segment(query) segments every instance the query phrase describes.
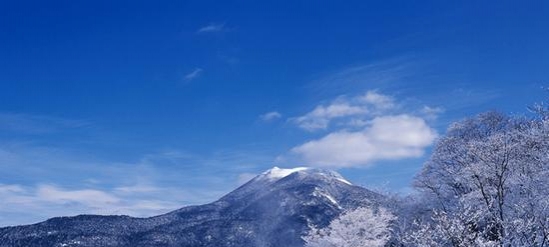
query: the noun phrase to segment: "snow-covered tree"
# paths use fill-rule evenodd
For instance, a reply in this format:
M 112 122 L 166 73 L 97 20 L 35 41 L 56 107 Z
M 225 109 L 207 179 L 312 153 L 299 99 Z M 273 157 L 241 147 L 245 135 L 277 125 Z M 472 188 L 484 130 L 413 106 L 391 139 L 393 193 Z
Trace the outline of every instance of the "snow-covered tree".
M 377 247 L 383 246 L 389 241 L 391 232 L 390 223 L 397 218 L 386 209 L 381 207 L 376 210 L 369 208 L 362 207 L 351 211 L 344 213 L 330 223 L 327 227 L 320 229 L 312 228 L 308 235 L 303 237 L 307 247 Z
M 547 119 L 528 119 L 508 116 L 498 113 L 490 112 L 453 124 L 449 129 L 446 135 L 439 140 L 430 159 L 416 178 L 416 187 L 423 192 L 430 204 L 431 219 L 415 220 L 415 224 L 404 239 L 413 246 L 432 246 L 433 242 L 438 246 L 547 246 L 549 219 L 549 123 Z

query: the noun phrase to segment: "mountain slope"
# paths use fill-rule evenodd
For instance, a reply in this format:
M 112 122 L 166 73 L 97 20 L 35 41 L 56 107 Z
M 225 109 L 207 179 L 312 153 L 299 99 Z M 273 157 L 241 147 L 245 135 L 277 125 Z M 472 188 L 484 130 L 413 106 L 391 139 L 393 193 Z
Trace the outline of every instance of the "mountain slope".
M 384 199 L 381 195 L 360 187 L 352 185 L 337 173 L 325 170 L 301 168 L 289 169 L 280 169 L 275 167 L 263 173 L 217 201 L 206 205 L 185 207 L 166 214 L 148 218 L 136 218 L 125 216 L 104 216 L 82 215 L 74 217 L 64 217 L 54 218 L 34 225 L 0 228 L 0 246 L 124 246 L 289 246 L 304 246 L 300 236 L 306 233 L 311 225 L 324 226 L 344 210 L 364 206 L 376 206 L 383 203 Z

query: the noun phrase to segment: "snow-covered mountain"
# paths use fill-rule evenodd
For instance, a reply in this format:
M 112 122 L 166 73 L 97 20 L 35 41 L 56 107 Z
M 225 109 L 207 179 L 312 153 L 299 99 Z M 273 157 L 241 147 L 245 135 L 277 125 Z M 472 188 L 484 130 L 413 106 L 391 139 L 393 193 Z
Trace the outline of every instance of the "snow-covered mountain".
M 364 206 L 376 206 L 385 202 L 383 196 L 361 187 L 353 185 L 336 172 L 318 169 L 306 168 L 282 169 L 275 167 L 265 172 L 213 203 L 197 206 L 184 207 L 166 214 L 148 218 L 135 218 L 127 216 L 107 216 L 83 215 L 72 217 L 58 217 L 32 225 L 0 228 L 0 247 L 33 246 L 129 246 L 214 246 L 218 247 L 229 246 L 303 246 L 302 236 L 313 226 L 321 227 L 326 225 L 344 210 Z

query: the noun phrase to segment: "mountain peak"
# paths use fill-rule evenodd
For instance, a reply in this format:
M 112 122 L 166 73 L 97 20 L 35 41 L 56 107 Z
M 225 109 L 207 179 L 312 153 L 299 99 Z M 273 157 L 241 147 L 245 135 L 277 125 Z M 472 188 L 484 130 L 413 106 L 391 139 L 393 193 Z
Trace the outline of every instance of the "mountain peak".
M 312 178 L 332 180 L 332 181 L 336 180 L 342 184 L 353 185 L 338 173 L 334 171 L 323 169 L 306 167 L 284 168 L 275 167 L 267 170 L 254 178 L 250 181 L 259 182 L 266 182 L 270 184 L 284 179 L 288 177 L 302 178 Z
M 280 168 L 276 166 L 264 172 L 260 175 L 260 178 L 265 178 L 271 180 L 275 180 L 283 178 L 293 173 L 306 170 L 310 169 L 306 167 L 286 168 Z

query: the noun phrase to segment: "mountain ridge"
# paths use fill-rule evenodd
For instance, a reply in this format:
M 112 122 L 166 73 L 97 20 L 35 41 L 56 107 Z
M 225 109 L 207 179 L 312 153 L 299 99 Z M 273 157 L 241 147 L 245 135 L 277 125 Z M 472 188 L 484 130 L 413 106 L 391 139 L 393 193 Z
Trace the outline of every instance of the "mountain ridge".
M 336 172 L 322 169 L 306 168 L 283 169 L 275 167 L 259 175 L 214 202 L 202 205 L 184 207 L 165 214 L 146 218 L 138 218 L 127 216 L 113 216 L 81 215 L 70 217 L 58 217 L 30 225 L 0 228 L 0 246 L 120 246 L 279 246 L 303 246 L 302 236 L 313 226 L 318 227 L 326 226 L 330 221 L 344 211 L 361 206 L 378 206 L 384 203 L 384 196 L 361 187 L 353 185 Z

